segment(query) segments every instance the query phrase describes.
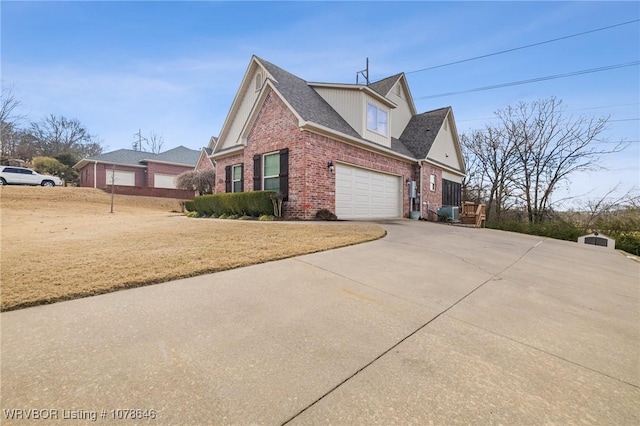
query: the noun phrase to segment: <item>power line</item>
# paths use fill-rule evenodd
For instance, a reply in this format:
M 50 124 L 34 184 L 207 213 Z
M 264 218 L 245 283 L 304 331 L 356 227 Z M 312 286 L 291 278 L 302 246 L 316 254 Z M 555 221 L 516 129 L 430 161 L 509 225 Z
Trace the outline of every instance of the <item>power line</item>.
M 406 72 L 404 74 L 411 74 L 444 67 L 467 62 L 475 60 L 498 55 L 524 49 L 536 46 L 550 43 L 583 35 L 605 30 L 633 23 L 640 21 L 639 19 L 629 21 L 620 23 L 579 33 L 569 35 L 553 39 L 535 43 L 519 47 L 509 49 L 492 53 L 470 58 L 439 65 Z
M 579 108 L 571 109 L 564 112 L 571 112 L 587 110 L 595 109 L 612 108 L 619 107 L 640 105 L 640 102 L 636 102 L 634 103 L 630 103 L 609 105 L 595 106 Z M 487 117 L 467 119 L 459 120 L 457 118 L 456 122 L 464 122 L 486 120 L 494 120 L 499 118 L 494 116 L 492 117 Z M 619 121 L 636 120 L 640 120 L 640 119 L 625 119 L 623 120 L 608 120 L 611 121 Z
M 447 96 L 481 91 L 526 84 L 554 79 L 563 78 L 586 74 L 598 72 L 639 65 L 640 61 L 636 61 L 628 63 L 612 65 L 608 66 L 577 71 L 563 74 L 559 74 L 512 82 L 493 85 L 453 92 L 442 93 L 434 95 L 425 96 L 414 98 L 414 100 L 428 99 Z

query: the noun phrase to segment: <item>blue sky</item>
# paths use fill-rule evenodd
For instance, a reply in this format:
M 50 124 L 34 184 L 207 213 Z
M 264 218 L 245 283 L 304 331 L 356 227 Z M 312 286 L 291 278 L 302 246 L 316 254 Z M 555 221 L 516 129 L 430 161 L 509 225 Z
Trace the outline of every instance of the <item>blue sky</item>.
M 452 105 L 460 134 L 485 125 L 496 110 L 518 103 L 553 96 L 563 100 L 569 114 L 594 116 L 611 115 L 607 137 L 632 141 L 626 151 L 602 162 L 610 170 L 574 177 L 571 186 L 558 193 L 558 198 L 567 194 L 597 196 L 621 182 L 621 190 L 640 186 L 640 79 L 638 66 L 491 90 L 433 98 L 429 96 L 528 79 L 638 61 L 640 57 L 640 22 L 491 57 L 421 72 L 417 70 L 639 19 L 640 2 L 194 2 L 1 2 L 2 80 L 22 103 L 19 111 L 32 121 L 50 113 L 78 119 L 110 150 L 131 147 L 136 131 L 153 131 L 163 136 L 166 149 L 182 145 L 198 150 L 219 132 L 250 59 L 253 53 L 309 81 L 352 83 L 368 56 L 372 81 L 405 71 L 419 112 Z

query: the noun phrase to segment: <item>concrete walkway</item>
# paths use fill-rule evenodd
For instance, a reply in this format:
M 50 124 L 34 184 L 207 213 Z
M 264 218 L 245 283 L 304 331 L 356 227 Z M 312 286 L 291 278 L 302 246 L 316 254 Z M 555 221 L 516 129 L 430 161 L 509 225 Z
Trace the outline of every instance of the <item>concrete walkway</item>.
M 515 424 L 555 424 L 640 425 L 640 264 L 613 250 L 485 229 L 472 229 L 405 220 L 384 222 L 388 237 L 375 242 L 183 280 L 1 314 L 1 394 L 2 424 L 23 423 L 6 417 L 29 414 L 26 409 L 42 410 L 37 416 L 57 416 L 60 423 L 91 424 L 94 412 L 98 422 L 117 422 L 132 412 L 116 410 L 139 409 L 132 424 L 332 424 L 336 425 Z

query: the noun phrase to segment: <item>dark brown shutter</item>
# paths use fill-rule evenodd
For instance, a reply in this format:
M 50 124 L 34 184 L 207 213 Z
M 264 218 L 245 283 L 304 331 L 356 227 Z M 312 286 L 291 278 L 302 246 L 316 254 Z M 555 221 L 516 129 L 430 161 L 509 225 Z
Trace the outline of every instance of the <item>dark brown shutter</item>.
M 232 192 L 232 170 L 231 166 L 226 166 L 225 169 L 225 192 Z
M 262 189 L 261 188 L 261 155 L 257 154 L 253 156 L 253 169 L 254 173 L 253 182 L 253 189 L 254 191 Z
M 289 148 L 284 149 L 280 150 L 280 167 L 279 180 L 280 192 L 283 197 L 283 201 L 287 201 L 288 197 L 289 161 Z
M 242 164 L 239 165 L 241 171 L 240 176 L 240 192 L 244 192 L 244 165 Z

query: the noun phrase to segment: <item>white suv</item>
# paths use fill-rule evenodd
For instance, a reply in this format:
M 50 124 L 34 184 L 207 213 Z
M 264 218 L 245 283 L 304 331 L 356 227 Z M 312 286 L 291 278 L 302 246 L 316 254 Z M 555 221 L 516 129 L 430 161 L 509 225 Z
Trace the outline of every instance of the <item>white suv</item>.
M 0 166 L 0 185 L 39 185 L 48 187 L 61 186 L 62 182 L 60 178 L 48 175 L 42 175 L 33 170 L 27 168 L 10 166 Z

